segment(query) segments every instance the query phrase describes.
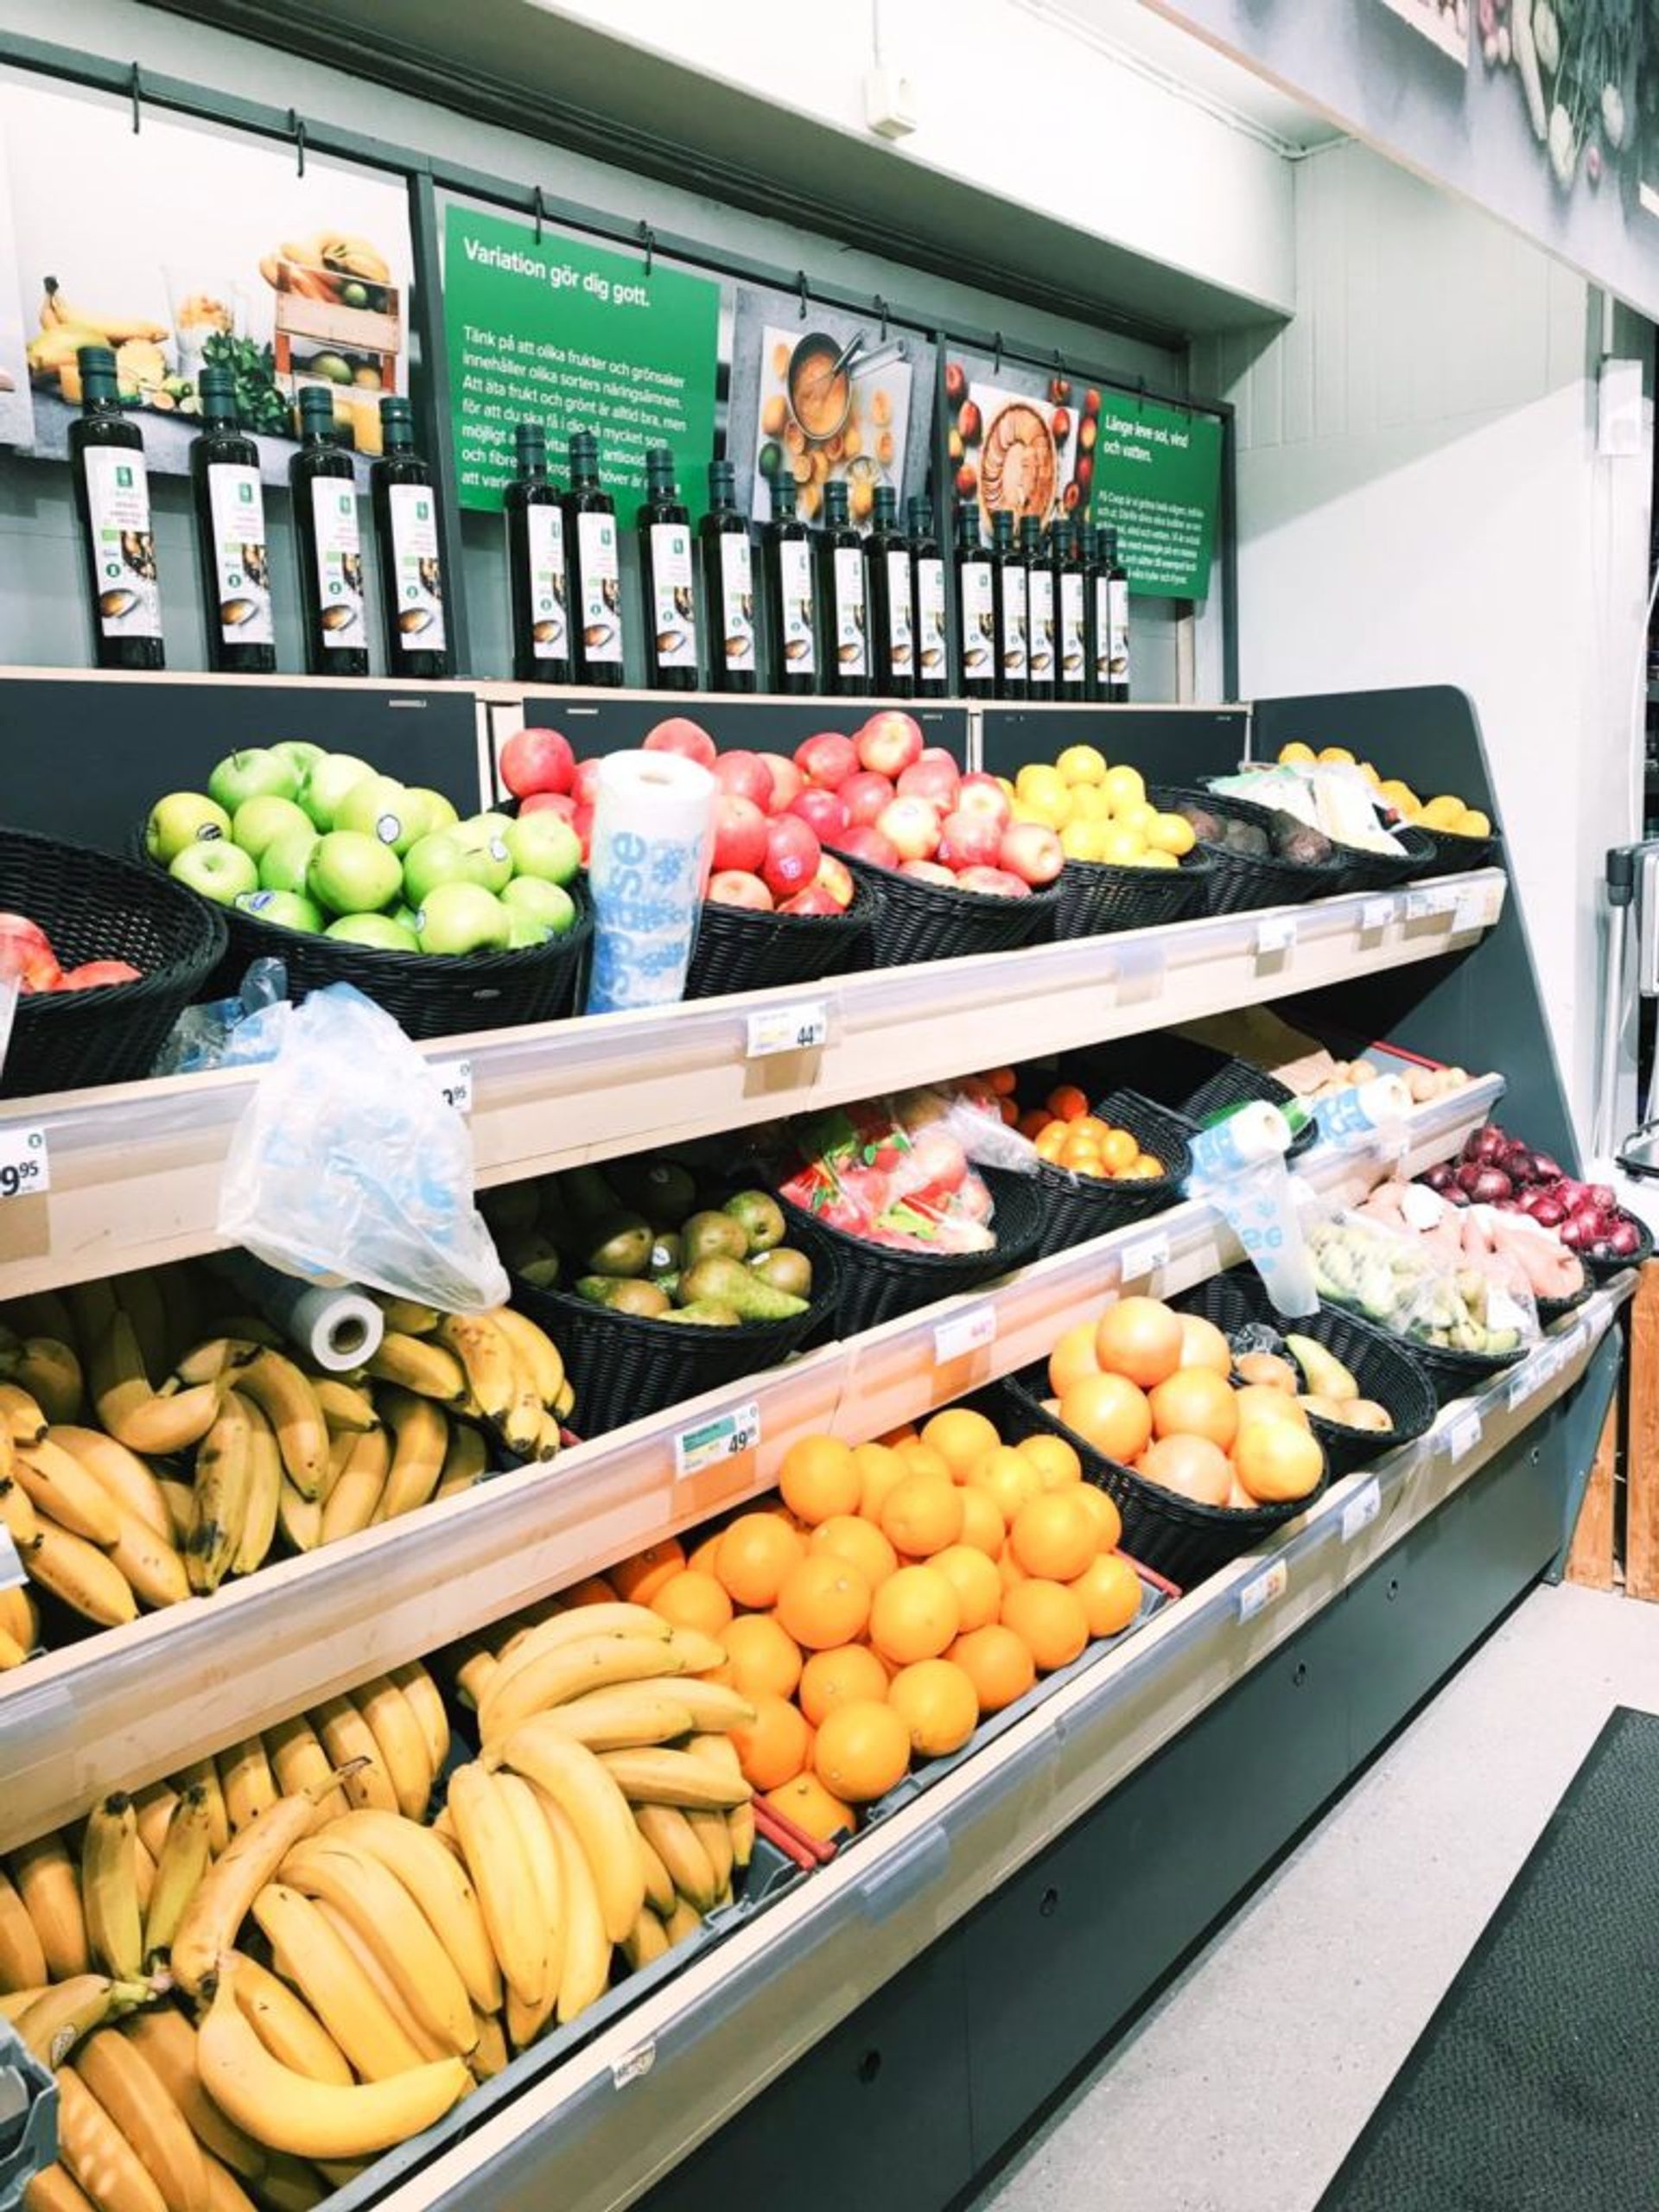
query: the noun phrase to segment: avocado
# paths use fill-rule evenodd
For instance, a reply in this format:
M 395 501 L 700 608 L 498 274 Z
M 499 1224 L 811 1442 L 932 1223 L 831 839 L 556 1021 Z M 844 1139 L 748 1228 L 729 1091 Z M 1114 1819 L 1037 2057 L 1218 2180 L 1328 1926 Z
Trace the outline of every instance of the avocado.
M 582 1256 L 588 1273 L 615 1277 L 637 1277 L 645 1274 L 653 1240 L 650 1227 L 639 1216 L 620 1211 L 589 1223 Z
M 745 1321 L 779 1320 L 805 1312 L 806 1301 L 784 1293 L 734 1259 L 715 1256 L 702 1261 L 685 1272 L 679 1288 L 685 1306 L 708 1302 L 729 1306 Z
M 634 1280 L 588 1275 L 581 1278 L 575 1285 L 577 1294 L 589 1302 L 613 1311 L 643 1318 L 662 1318 L 671 1310 L 667 1294 L 652 1284 Z
M 693 1214 L 684 1223 L 680 1233 L 683 1262 L 688 1268 L 709 1257 L 725 1257 L 740 1262 L 748 1255 L 748 1238 L 742 1224 L 726 1211 L 704 1211 Z
M 665 1320 L 693 1326 L 728 1327 L 739 1325 L 741 1316 L 728 1306 L 705 1300 L 677 1309 L 660 1317 Z
M 655 1230 L 677 1230 L 696 1206 L 696 1185 L 690 1171 L 675 1161 L 658 1160 L 646 1162 L 619 1160 L 611 1166 L 610 1179 L 624 1204 L 644 1215 Z
M 591 1222 L 624 1211 L 620 1198 L 599 1170 L 589 1166 L 568 1170 L 556 1179 L 556 1195 L 573 1223 Z
M 517 1270 L 521 1280 L 536 1288 L 548 1290 L 556 1287 L 562 1270 L 562 1264 L 556 1252 L 546 1258 L 535 1260 Z
M 559 1254 L 550 1240 L 539 1231 L 533 1229 L 500 1236 L 498 1248 L 504 1265 L 511 1271 L 546 1287 L 557 1280 L 560 1266 Z
M 529 1232 L 535 1229 L 538 1215 L 539 1201 L 537 1185 L 533 1180 L 497 1186 L 480 1194 L 478 1201 L 479 1210 L 495 1237 L 509 1238 L 516 1232 Z
M 812 1266 L 806 1255 L 791 1247 L 782 1245 L 757 1253 L 748 1262 L 751 1271 L 785 1294 L 804 1300 L 810 1300 L 812 1286 Z
M 769 1249 L 781 1244 L 787 1230 L 785 1217 L 776 1200 L 765 1192 L 749 1190 L 738 1192 L 726 1201 L 721 1211 L 741 1224 L 747 1234 L 750 1255 Z

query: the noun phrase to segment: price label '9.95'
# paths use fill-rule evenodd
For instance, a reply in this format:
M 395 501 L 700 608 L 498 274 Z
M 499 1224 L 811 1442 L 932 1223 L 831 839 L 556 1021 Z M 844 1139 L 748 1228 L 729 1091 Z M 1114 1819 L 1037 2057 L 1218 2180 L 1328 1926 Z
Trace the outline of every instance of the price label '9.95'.
M 0 1201 L 45 1192 L 50 1186 L 49 1161 L 45 1131 L 38 1127 L 24 1128 L 0 1128 Z

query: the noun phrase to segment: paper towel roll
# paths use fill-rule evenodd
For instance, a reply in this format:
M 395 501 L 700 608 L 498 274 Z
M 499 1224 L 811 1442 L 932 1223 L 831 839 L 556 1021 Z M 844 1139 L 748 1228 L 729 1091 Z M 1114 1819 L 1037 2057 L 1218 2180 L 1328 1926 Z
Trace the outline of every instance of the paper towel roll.
M 1402 1077 L 1386 1074 L 1366 1083 L 1340 1090 L 1319 1102 L 1314 1110 L 1321 1137 L 1327 1141 L 1367 1136 L 1377 1129 L 1402 1121 L 1411 1109 L 1410 1092 Z
M 587 1009 L 591 1014 L 676 1002 L 681 998 L 694 944 L 711 854 L 717 785 L 706 768 L 676 753 L 638 752 L 610 755 L 600 766 L 588 874 L 596 918 Z
M 353 1284 L 337 1288 L 320 1288 L 283 1274 L 245 1251 L 234 1250 L 215 1255 L 212 1265 L 257 1312 L 326 1372 L 344 1372 L 365 1363 L 379 1347 L 385 1328 L 379 1306 Z
M 1224 1120 L 1198 1132 L 1191 1141 L 1193 1177 L 1209 1179 L 1233 1174 L 1264 1160 L 1282 1158 L 1292 1141 L 1292 1131 L 1283 1111 L 1265 1099 L 1249 1102 Z

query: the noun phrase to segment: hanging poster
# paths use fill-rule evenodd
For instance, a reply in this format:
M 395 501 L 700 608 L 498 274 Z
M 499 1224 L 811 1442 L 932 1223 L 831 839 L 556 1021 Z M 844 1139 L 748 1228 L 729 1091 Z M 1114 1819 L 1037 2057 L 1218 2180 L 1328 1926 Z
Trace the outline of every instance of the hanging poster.
M 1120 557 L 1129 575 L 1131 594 L 1202 600 L 1209 594 L 1220 486 L 1222 432 L 1218 418 L 1107 391 L 1097 415 L 1084 425 L 1092 433 L 1093 521 L 1117 529 Z
M 15 286 L 0 280 L 0 445 L 30 446 L 34 437 L 33 410 L 21 301 Z M 18 266 L 10 207 L 9 173 L 4 153 L 3 125 L 0 125 L 0 271 Z
M 1094 466 L 1092 421 L 1101 404 L 1101 391 L 1058 369 L 954 347 L 947 352 L 944 373 L 947 445 L 956 500 L 977 502 L 983 530 L 988 537 L 992 515 L 1000 508 L 1046 524 L 1062 514 L 1085 520 Z

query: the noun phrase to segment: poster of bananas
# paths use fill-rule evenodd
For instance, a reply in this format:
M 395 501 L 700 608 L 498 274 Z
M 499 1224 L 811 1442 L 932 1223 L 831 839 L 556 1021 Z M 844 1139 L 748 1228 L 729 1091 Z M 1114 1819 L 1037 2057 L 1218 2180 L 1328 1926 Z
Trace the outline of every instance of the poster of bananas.
M 48 459 L 66 454 L 67 426 L 80 407 L 79 349 L 101 344 L 114 353 L 122 400 L 143 427 L 150 469 L 182 474 L 200 410 L 200 380 L 209 366 L 230 371 L 242 429 L 258 439 L 264 476 L 283 481 L 296 434 L 296 393 L 308 384 L 330 389 L 343 442 L 361 456 L 379 451 L 379 398 L 408 390 L 412 255 L 405 190 L 399 178 L 307 152 L 302 171 L 298 149 L 162 112 L 128 99 L 55 84 L 36 74 L 0 68 L 0 438 Z

